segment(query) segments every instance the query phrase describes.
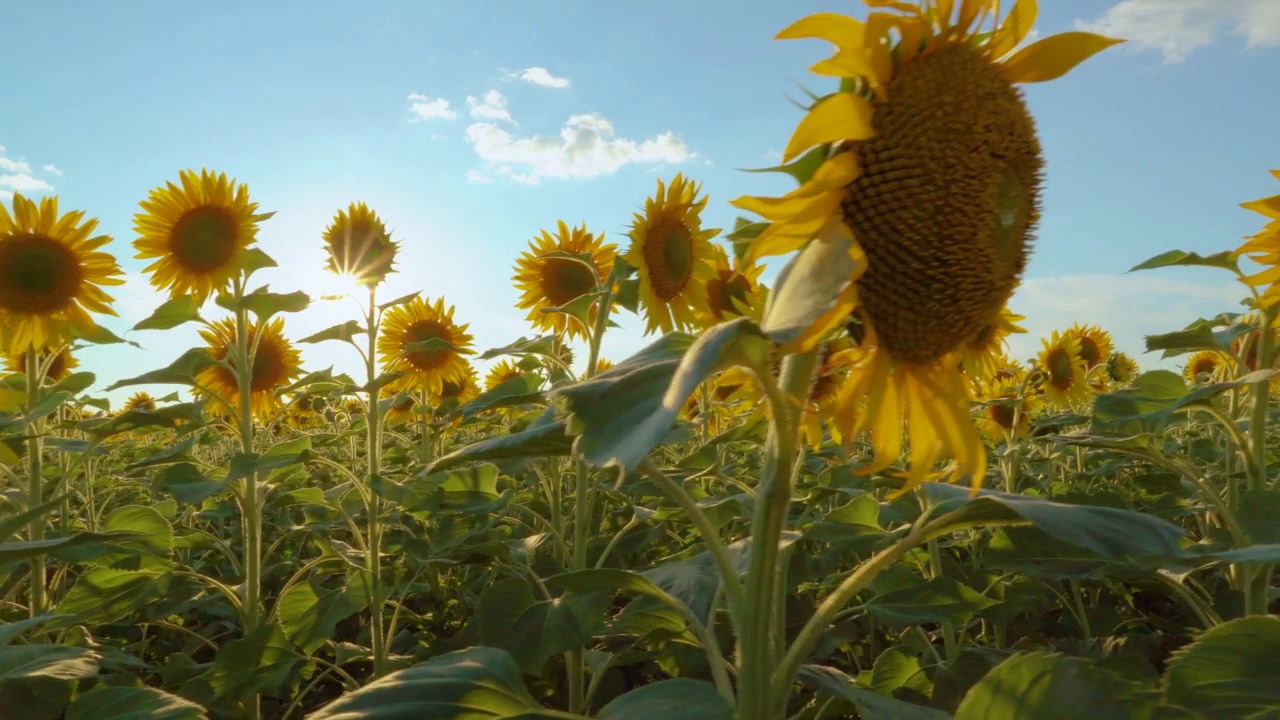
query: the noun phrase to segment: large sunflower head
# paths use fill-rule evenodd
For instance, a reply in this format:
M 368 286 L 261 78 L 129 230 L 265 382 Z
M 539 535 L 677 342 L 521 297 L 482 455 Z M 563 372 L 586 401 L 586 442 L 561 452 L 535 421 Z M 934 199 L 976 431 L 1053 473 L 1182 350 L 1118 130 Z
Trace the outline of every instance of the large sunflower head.
M 1086 373 L 1085 362 L 1081 356 L 1079 339 L 1054 330 L 1049 339 L 1042 341 L 1043 348 L 1038 355 L 1038 363 L 1041 374 L 1042 389 L 1047 399 L 1056 405 L 1068 407 L 1087 398 L 1089 389 L 1085 381 Z
M 283 319 L 275 318 L 265 324 L 253 323 L 248 328 L 249 347 L 255 348 L 250 379 L 250 409 L 254 417 L 262 421 L 268 420 L 280 410 L 283 404 L 275 391 L 288 385 L 301 374 L 300 352 L 289 343 L 283 332 Z M 207 397 L 207 408 L 212 416 L 230 415 L 234 417 L 239 411 L 241 397 L 236 372 L 235 346 L 237 334 L 234 317 L 215 322 L 200 332 L 212 357 L 220 363 L 203 370 L 196 378 L 199 385 L 217 395 L 213 397 L 200 390 L 196 391 L 197 397 Z
M 1224 372 L 1226 368 L 1226 358 L 1219 352 L 1209 350 L 1194 353 L 1188 359 L 1184 367 L 1183 377 L 1190 383 L 1195 384 L 1202 382 L 1216 382 L 1224 379 Z
M 78 360 L 71 354 L 69 346 L 62 346 L 52 358 L 48 349 L 41 350 L 37 355 L 37 362 L 45 369 L 44 374 L 45 381 L 55 383 L 67 378 L 79 364 Z M 5 367 L 12 372 L 26 374 L 26 352 L 8 353 L 5 358 Z
M 141 410 L 154 411 L 157 407 L 155 399 L 150 395 L 144 391 L 140 391 L 128 398 L 121 408 L 120 414 L 126 413 L 132 410 Z
M 667 186 L 659 179 L 657 193 L 646 200 L 643 214 L 637 213 L 630 232 L 631 244 L 624 259 L 637 269 L 640 283 L 640 297 L 646 319 L 646 334 L 660 330 L 664 333 L 696 327 L 698 316 L 708 312 L 705 286 L 714 274 L 712 239 L 720 229 L 702 229 L 701 214 L 707 203 L 707 196 L 698 197 L 701 186 L 677 174 Z
M 339 210 L 322 235 L 328 257 L 325 269 L 336 274 L 351 276 L 359 284 L 371 287 L 378 285 L 392 272 L 398 245 L 391 237 L 382 220 L 362 202 L 357 203 L 352 202 L 347 210 Z
M 173 299 L 188 294 L 200 305 L 210 296 L 226 290 L 245 267 L 249 248 L 255 243 L 259 222 L 270 216 L 256 214 L 258 204 L 250 202 L 247 184 L 237 184 L 225 174 L 202 170 L 198 176 L 193 170 L 180 171 L 180 186 L 170 182 L 151 191 L 148 198 L 139 203 L 143 211 L 135 215 L 134 226 L 139 236 L 133 243 L 138 252 L 135 258 L 153 260 L 143 271 L 151 274 L 151 284 L 161 290 L 167 290 Z
M 454 323 L 454 306 L 445 307 L 443 297 L 429 302 L 417 297 L 407 303 L 390 308 L 383 319 L 382 331 L 378 339 L 378 348 L 385 370 L 405 373 L 396 383 L 396 388 L 421 388 L 433 395 L 440 395 L 445 382 L 463 382 L 469 367 L 465 355 L 471 352 L 472 336 L 467 333 L 468 325 Z
M 713 274 L 706 284 L 706 303 L 705 324 L 712 325 L 740 316 L 759 317 L 765 305 L 767 290 L 759 279 L 764 267 L 757 263 L 745 262 L 737 258 L 731 263 L 725 250 L 720 245 L 710 245 L 713 264 Z
M 790 253 L 811 242 L 854 242 L 850 254 L 857 260 L 849 291 L 802 336 L 806 348 L 856 306 L 865 323 L 867 352 L 850 374 L 841 413 L 854 433 L 870 429 L 877 456 L 868 471 L 895 463 L 903 448 L 903 431 L 911 439 L 907 488 L 927 478 L 933 465 L 947 453 L 956 460 L 945 476 L 969 475 L 975 491 L 985 475 L 986 454 L 968 412 L 968 386 L 958 369 L 964 349 L 1000 322 L 1001 312 L 1020 280 L 1039 213 L 1043 157 L 1033 121 L 1017 85 L 1053 79 L 1115 41 L 1079 31 L 1054 36 L 1017 50 L 1034 23 L 1036 0 L 1021 0 L 1003 20 L 995 16 L 993 0 L 898 2 L 867 0 L 874 10 L 865 22 L 830 12 L 805 17 L 779 34 L 778 38 L 821 38 L 836 45 L 836 55 L 811 67 L 814 73 L 842 79 L 840 90 L 818 100 L 802 120 L 782 153 L 785 164 L 807 151 L 814 153 L 792 168 L 803 181 L 801 187 L 781 198 L 743 197 L 733 203 L 771 222 L 751 243 L 748 258 Z
M 587 329 L 569 314 L 543 312 L 547 309 L 562 307 L 593 291 L 610 276 L 616 254 L 616 245 L 603 243 L 604 235 L 588 233 L 585 224 L 572 229 L 560 220 L 556 234 L 551 236 L 546 230 L 529 242 L 529 250 L 521 254 L 516 263 L 513 281 L 522 294 L 516 307 L 530 310 L 526 318 L 538 329 L 575 337 L 586 337 Z M 577 259 L 548 255 L 552 253 L 566 253 L 581 256 Z
M 82 210 L 59 215 L 57 197 L 43 197 L 38 204 L 15 192 L 12 201 L 12 214 L 0 203 L 0 352 L 23 353 L 30 347 L 41 349 L 60 346 L 72 340 L 76 331 L 86 331 L 96 327 L 88 312 L 115 315 L 109 304 L 113 300 L 98 286 L 123 284 L 122 272 L 113 256 L 98 250 L 111 241 L 108 235 L 93 235 L 98 223 L 96 219 L 85 220 Z

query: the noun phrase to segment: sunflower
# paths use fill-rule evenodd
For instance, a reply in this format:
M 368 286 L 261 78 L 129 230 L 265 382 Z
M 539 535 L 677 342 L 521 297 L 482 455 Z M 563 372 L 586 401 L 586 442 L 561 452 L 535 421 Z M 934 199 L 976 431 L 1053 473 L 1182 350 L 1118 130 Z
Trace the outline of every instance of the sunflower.
M 469 366 L 463 355 L 470 354 L 471 335 L 467 334 L 468 325 L 455 323 L 453 319 L 454 307 L 445 308 L 443 298 L 436 299 L 434 304 L 417 297 L 407 303 L 393 307 L 384 315 L 382 332 L 378 340 L 378 350 L 382 357 L 385 370 L 405 373 L 395 384 L 395 389 L 420 388 L 433 395 L 440 395 L 445 382 L 463 382 Z M 439 345 L 422 347 L 415 345 L 437 340 Z
M 1016 84 L 1052 80 L 1115 41 L 1079 31 L 1057 35 L 1013 52 L 1031 29 L 1036 1 L 1023 0 L 999 23 L 990 0 L 932 1 L 920 4 L 867 0 L 868 6 L 892 12 L 872 12 L 865 23 L 833 12 L 803 18 L 778 35 L 779 39 L 817 37 L 837 45 L 836 55 L 811 67 L 814 73 L 842 78 L 841 90 L 816 101 L 783 150 L 784 163 L 811 149 L 819 164 L 798 189 L 781 198 L 742 197 L 732 204 L 765 217 L 771 224 L 748 246 L 748 260 L 802 249 L 809 241 L 849 243 L 857 268 L 833 308 L 810 327 L 796 345 L 806 350 L 857 306 L 867 334 L 844 389 L 839 419 L 847 436 L 870 429 L 876 456 L 867 472 L 882 469 L 899 459 L 905 434 L 911 441 L 906 490 L 930 476 L 930 469 L 947 453 L 956 461 L 942 476 L 953 480 L 967 473 L 975 491 L 985 476 L 986 454 L 969 413 L 969 390 L 959 368 L 964 350 L 996 325 L 1025 268 L 1032 230 L 1037 221 L 1043 160 L 1033 121 Z
M 516 308 L 529 310 L 527 320 L 540 330 L 569 335 L 569 339 L 587 336 L 587 328 L 571 316 L 562 312 L 543 312 L 548 309 L 562 307 L 593 291 L 610 276 L 616 254 L 616 245 L 603 243 L 604 234 L 595 235 L 586 231 L 586 225 L 571 229 L 563 221 L 559 221 L 556 236 L 543 231 L 529 243 L 529 250 L 521 254 L 516 263 L 512 280 L 522 294 Z M 582 256 L 577 260 L 564 257 L 547 257 L 551 253 L 566 253 Z M 595 312 L 593 308 L 589 320 L 594 322 Z
M 116 315 L 109 305 L 112 300 L 99 286 L 124 284 L 122 272 L 112 255 L 98 250 L 111 241 L 108 235 L 92 235 L 99 222 L 95 219 L 85 220 L 82 210 L 59 215 L 57 197 L 43 197 L 38 204 L 15 192 L 12 202 L 12 214 L 0 203 L 0 350 L 7 354 L 24 353 L 30 346 L 40 350 L 61 345 L 72 340 L 77 331 L 87 331 L 96 327 L 88 312 Z
M 352 276 L 359 284 L 371 287 L 378 285 L 392 272 L 398 244 L 393 241 L 382 220 L 362 202 L 357 203 L 352 202 L 346 211 L 339 210 L 322 235 L 328 257 L 326 269 L 336 274 Z
M 1242 204 L 1243 208 L 1256 212 L 1268 218 L 1268 222 L 1261 231 L 1250 237 L 1232 253 L 1234 257 L 1247 256 L 1254 262 L 1267 267 L 1262 271 L 1241 280 L 1253 288 L 1266 287 L 1259 299 L 1259 305 L 1267 309 L 1280 301 L 1280 285 L 1276 285 L 1280 277 L 1280 194 L 1268 197 Z M 1273 176 L 1280 181 L 1280 169 L 1270 171 Z
M 289 384 L 301 374 L 300 352 L 290 344 L 283 334 L 283 319 L 277 317 L 263 325 L 253 322 L 248 329 L 248 339 L 251 348 L 256 346 L 250 382 L 250 411 L 258 420 L 267 420 L 280 410 L 283 404 L 276 394 L 276 390 Z M 210 354 L 219 363 L 203 370 L 196 378 L 202 389 L 197 389 L 197 396 L 207 398 L 209 412 L 213 417 L 239 413 L 240 391 L 235 371 L 236 363 L 233 353 L 236 343 L 237 332 L 234 318 L 227 318 L 211 324 L 199 332 L 207 344 Z M 208 396 L 206 389 L 231 404 L 229 408 L 216 397 Z
M 353 397 L 345 399 L 342 403 L 342 408 L 347 414 L 351 418 L 363 416 L 365 412 L 365 404 L 359 398 Z
M 394 400 L 386 412 L 385 421 L 388 427 L 402 427 L 418 420 L 419 418 L 415 411 L 417 401 L 413 393 L 403 393 L 396 396 Z
M 977 422 L 980 432 L 992 443 L 1006 441 L 1010 432 L 1014 432 L 1014 437 L 1023 437 L 1029 432 L 1031 419 L 1042 408 L 1043 400 L 1037 395 L 1026 390 L 1022 377 L 996 378 L 985 384 L 978 398 L 984 402 L 982 413 Z
M 1113 346 L 1110 334 L 1095 325 L 1081 325 L 1076 323 L 1063 334 L 1078 341 L 1080 348 L 1080 357 L 1084 362 L 1087 373 L 1107 360 L 1113 351 Z
M 851 360 L 858 353 L 852 340 L 847 334 L 840 334 L 818 346 L 814 372 L 803 404 L 800 425 L 803 441 L 816 451 L 824 441 L 822 422 L 836 417 L 839 409 L 840 393 L 848 373 Z M 729 415 L 752 413 L 763 416 L 766 400 L 757 383 L 745 369 L 735 368 L 721 374 L 717 380 L 715 393 Z M 771 348 L 771 370 L 775 376 L 779 373 L 782 357 L 781 346 L 775 345 Z M 830 425 L 831 436 L 838 442 L 840 437 L 838 426 Z
M 486 374 L 485 385 L 485 391 L 491 391 L 510 381 L 526 376 L 528 373 L 511 360 L 505 359 L 492 366 Z
M 615 367 L 615 363 L 607 358 L 597 358 L 595 371 L 597 375 L 605 372 Z
M 701 214 L 707 203 L 707 197 L 697 198 L 702 186 L 677 174 L 666 187 L 660 179 L 656 195 L 646 200 L 643 214 L 637 213 L 630 234 L 631 244 L 624 260 L 637 269 L 640 283 L 639 293 L 646 320 L 646 334 L 659 330 L 664 333 L 696 327 L 698 316 L 708 314 L 706 284 L 714 277 L 713 246 L 709 241 L 719 233 L 719 229 L 701 229 Z
M 764 307 L 767 290 L 759 281 L 764 266 L 754 263 L 746 263 L 736 258 L 731 265 L 726 251 L 718 245 L 711 245 L 714 272 L 706 284 L 706 296 L 705 325 L 709 326 L 743 315 L 758 319 Z
M 1050 339 L 1042 341 L 1043 347 L 1038 356 L 1038 364 L 1042 375 L 1043 391 L 1049 401 L 1060 406 L 1069 406 L 1086 398 L 1088 390 L 1085 380 L 1086 373 L 1085 362 L 1080 355 L 1080 344 L 1078 339 L 1054 330 Z
M 134 410 L 139 410 L 154 411 L 157 406 L 154 398 L 144 391 L 140 391 L 129 397 L 120 410 L 120 415 Z
M 246 266 L 249 248 L 256 242 L 257 225 L 271 214 L 256 214 L 257 204 L 250 201 L 247 184 L 238 185 L 224 174 L 204 170 L 198 175 L 192 170 L 180 171 L 181 188 L 171 182 L 151 190 L 148 198 L 139 203 L 144 212 L 135 215 L 134 227 L 139 236 L 133 244 L 138 251 L 136 258 L 154 260 L 143 271 L 151 274 L 151 284 L 161 290 L 168 290 L 171 298 L 189 295 L 200 305 L 209 297 L 225 290 Z
M 1017 323 L 1025 320 L 1025 316 L 1013 313 L 1006 307 L 1001 310 L 997 319 L 981 328 L 965 345 L 962 354 L 961 367 L 975 382 L 984 382 L 993 378 L 998 369 L 1008 362 L 1005 353 L 1007 346 L 1006 338 L 1011 334 L 1027 332 Z
M 448 380 L 443 382 L 441 391 L 430 398 L 434 404 L 439 405 L 451 402 L 462 405 L 475 399 L 479 394 L 477 375 L 470 363 L 466 363 L 465 371 L 460 380 Z
M 1203 380 L 1209 382 L 1216 382 L 1224 379 L 1224 372 L 1226 368 L 1225 358 L 1219 352 L 1208 350 L 1194 353 L 1188 359 L 1184 367 L 1183 376 L 1190 384 L 1198 384 Z
M 1140 373 L 1140 368 L 1137 362 L 1124 352 L 1115 352 L 1107 361 L 1107 373 L 1111 381 L 1121 386 L 1126 386 L 1132 383 Z
M 67 378 L 79 364 L 78 360 L 71 354 L 69 347 L 63 346 L 50 360 L 50 353 L 47 348 L 38 352 L 37 357 L 38 363 L 45 368 L 44 376 L 47 381 L 55 383 Z M 19 352 L 6 354 L 5 361 L 6 368 L 15 373 L 26 374 L 26 352 Z

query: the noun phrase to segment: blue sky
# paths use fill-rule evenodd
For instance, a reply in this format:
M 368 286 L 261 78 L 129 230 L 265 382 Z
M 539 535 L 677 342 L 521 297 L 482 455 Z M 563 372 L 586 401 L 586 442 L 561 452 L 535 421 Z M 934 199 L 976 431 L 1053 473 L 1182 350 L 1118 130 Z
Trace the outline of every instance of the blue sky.
M 820 41 L 772 41 L 774 33 L 810 10 L 864 13 L 860 2 L 755 0 L 556 1 L 539 3 L 390 0 L 361 6 L 333 1 L 178 3 L 156 0 L 117 3 L 16 0 L 6 8 L 9 69 L 0 79 L 0 201 L 13 191 L 59 195 L 62 206 L 98 217 L 131 281 L 116 293 L 119 317 L 103 323 L 122 332 L 160 303 L 132 257 L 132 217 L 146 193 L 186 168 L 210 167 L 248 183 L 261 208 L 279 213 L 261 226 L 260 243 L 282 266 L 261 275 L 276 291 L 328 292 L 319 237 L 335 210 L 356 199 L 370 203 L 404 243 L 399 270 L 384 296 L 420 291 L 452 302 L 482 351 L 529 333 L 510 281 L 513 262 L 532 236 L 558 221 L 581 222 L 624 248 L 630 217 L 656 185 L 680 170 L 703 182 L 711 200 L 704 221 L 715 228 L 733 225 L 730 198 L 788 190 L 789 177 L 738 172 L 737 168 L 771 166 L 801 114 L 785 97 L 800 96 L 798 81 L 825 91 L 829 85 L 804 70 L 829 51 Z M 1280 166 L 1279 116 L 1280 56 L 1280 4 L 1272 0 L 1041 0 L 1039 35 L 1088 26 L 1128 40 L 1054 82 L 1026 88 L 1048 160 L 1043 218 L 1033 260 L 1014 304 L 1032 333 L 1013 341 L 1017 356 L 1034 353 L 1041 335 L 1079 319 L 1111 330 L 1122 350 L 1141 351 L 1141 335 L 1177 328 L 1201 314 L 1233 309 L 1242 292 L 1231 280 L 1209 270 L 1122 275 L 1132 265 L 1170 247 L 1209 252 L 1233 246 L 1261 223 L 1237 203 L 1280 191 L 1266 170 Z M 86 349 L 81 361 L 105 383 L 162 366 L 197 341 L 194 330 L 130 335 L 145 347 Z M 347 305 L 324 304 L 290 319 L 290 336 L 301 337 L 350 316 Z M 354 350 L 329 343 L 305 348 L 308 367 L 355 371 Z M 628 316 L 606 341 L 605 354 L 617 360 L 646 343 L 638 321 Z

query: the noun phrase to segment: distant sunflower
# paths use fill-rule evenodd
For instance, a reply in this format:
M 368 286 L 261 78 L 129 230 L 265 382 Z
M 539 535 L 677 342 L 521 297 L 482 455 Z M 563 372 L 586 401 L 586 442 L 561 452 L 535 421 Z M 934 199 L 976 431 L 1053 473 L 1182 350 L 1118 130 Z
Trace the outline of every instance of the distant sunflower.
M 339 210 L 322 236 L 328 256 L 326 269 L 338 275 L 349 275 L 359 284 L 371 287 L 378 285 L 392 272 L 398 246 L 392 239 L 382 220 L 362 202 L 358 203 L 352 202 L 347 210 Z
M 346 399 L 342 403 L 342 408 L 347 414 L 351 418 L 359 417 L 365 415 L 365 404 L 359 398 L 351 397 Z
M 1254 288 L 1264 288 L 1259 299 L 1259 306 L 1268 308 L 1280 302 L 1280 260 L 1280 194 L 1245 203 L 1240 206 L 1269 218 L 1268 222 L 1261 231 L 1250 237 L 1232 253 L 1234 257 L 1247 256 L 1255 263 L 1265 266 L 1263 271 L 1242 279 L 1246 284 Z M 1280 169 L 1270 171 L 1275 179 L 1280 180 Z
M 458 405 L 462 405 L 475 399 L 479 394 L 478 380 L 476 372 L 468 362 L 461 380 L 448 380 L 443 382 L 441 392 L 429 398 L 435 404 L 455 403 Z
M 1137 362 L 1124 352 L 1117 352 L 1112 354 L 1107 363 L 1107 373 L 1111 381 L 1122 387 L 1129 385 L 1136 379 L 1140 372 L 1140 368 Z
M 154 398 L 144 391 L 140 391 L 128 398 L 121 408 L 120 413 L 123 414 L 133 410 L 137 410 L 154 411 L 157 406 Z
M 263 325 L 254 322 L 248 329 L 249 347 L 256 345 L 250 384 L 250 409 L 254 417 L 262 421 L 268 420 L 280 410 L 283 404 L 276 394 L 276 390 L 287 385 L 301 375 L 300 352 L 290 344 L 283 334 L 283 319 L 276 318 Z M 207 344 L 210 353 L 217 362 L 227 361 L 227 366 L 219 364 L 205 369 L 197 377 L 198 383 L 230 403 L 229 408 L 217 399 L 209 396 L 207 408 L 212 416 L 233 415 L 239 412 L 240 392 L 235 372 L 236 362 L 233 356 L 237 335 L 234 317 L 215 322 L 199 332 Z M 205 396 L 204 391 L 197 391 L 198 396 Z
M 402 427 L 417 421 L 421 418 L 416 414 L 417 400 L 412 393 L 404 393 L 396 396 L 386 413 L 385 420 L 388 427 Z
M 528 373 L 511 360 L 507 359 L 499 362 L 490 368 L 486 375 L 484 391 L 490 391 L 512 380 L 526 376 Z
M 144 212 L 135 215 L 134 226 L 139 236 L 133 244 L 138 251 L 136 258 L 154 260 L 143 271 L 151 275 L 151 284 L 161 290 L 167 290 L 173 299 L 188 294 L 200 305 L 210 296 L 226 290 L 245 267 L 249 248 L 256 242 L 257 225 L 271 214 L 256 214 L 258 204 L 250 202 L 247 184 L 238 185 L 224 174 L 204 170 L 198 175 L 192 170 L 180 171 L 181 188 L 171 182 L 151 190 L 148 198 L 139 203 Z
M 624 260 L 637 269 L 640 283 L 639 293 L 646 320 L 646 334 L 660 330 L 664 333 L 696 327 L 698 315 L 708 313 L 705 285 L 714 277 L 713 247 L 710 241 L 720 229 L 702 229 L 701 214 L 707 203 L 707 197 L 698 198 L 701 186 L 677 174 L 668 187 L 659 179 L 657 193 L 646 200 L 643 214 L 637 213 L 630 233 L 631 244 Z
M 1184 367 L 1183 376 L 1189 383 L 1196 384 L 1203 382 L 1217 382 L 1223 380 L 1226 367 L 1226 359 L 1218 352 L 1210 350 L 1193 353 L 1188 359 Z
M 1117 41 L 1077 31 L 1053 36 L 1014 52 L 1030 31 L 1035 17 L 1035 0 L 1024 0 L 1000 23 L 990 0 L 919 3 L 867 0 L 873 10 L 865 23 L 837 13 L 819 13 L 802 19 L 778 35 L 780 39 L 816 37 L 837 45 L 836 55 L 811 67 L 814 73 L 843 79 L 840 89 L 815 102 L 782 152 L 785 163 L 812 149 L 820 163 L 798 189 L 782 197 L 742 197 L 732 204 L 765 217 L 771 224 L 748 246 L 748 259 L 790 253 L 814 241 L 850 244 L 856 267 L 835 306 L 802 335 L 801 349 L 807 349 L 856 307 L 865 324 L 864 353 L 852 368 L 841 405 L 841 421 L 850 432 L 870 431 L 876 454 L 871 471 L 885 468 L 900 458 L 905 434 L 911 441 L 906 489 L 932 476 L 931 468 L 947 454 L 956 462 L 940 475 L 953 480 L 967 474 L 976 490 L 986 473 L 986 453 L 969 413 L 968 386 L 958 369 L 965 347 L 996 323 L 1022 276 L 1038 216 L 1043 159 L 1034 124 L 1017 84 L 1055 79 L 1088 57 Z
M 990 380 L 979 395 L 979 399 L 983 402 L 982 415 L 977 421 L 980 432 L 991 442 L 1004 442 L 1011 431 L 1015 437 L 1023 437 L 1029 432 L 1031 420 L 1043 405 L 1042 398 L 1024 389 L 1021 377 Z
M 37 353 L 37 361 L 45 368 L 45 381 L 55 383 L 67 378 L 79 364 L 78 360 L 71 354 L 69 347 L 63 346 L 51 360 L 48 348 Z M 7 369 L 15 373 L 26 374 L 26 352 L 6 354 L 5 363 Z
M 979 328 L 972 338 L 966 343 L 962 352 L 962 368 L 967 375 L 976 381 L 983 382 L 991 379 L 1004 360 L 1007 346 L 1007 337 L 1011 334 L 1027 332 L 1018 323 L 1025 320 L 1025 316 L 1013 313 L 1005 306 L 995 320 Z
M 718 245 L 711 245 L 714 271 L 712 277 L 705 283 L 707 298 L 705 318 L 708 326 L 742 315 L 758 318 L 764 307 L 767 290 L 759 281 L 764 266 L 754 263 L 748 263 L 735 259 L 731 265 L 726 251 Z
M 1043 391 L 1047 399 L 1056 405 L 1068 407 L 1087 398 L 1088 390 L 1085 380 L 1086 373 L 1084 360 L 1080 356 L 1080 345 L 1078 339 L 1054 330 L 1051 338 L 1043 341 L 1043 348 L 1038 356 L 1038 363 L 1043 374 Z
M 603 244 L 604 233 L 596 235 L 587 232 L 585 224 L 572 230 L 562 221 L 558 221 L 558 232 L 554 236 L 545 231 L 529 242 L 529 250 L 521 254 L 514 268 L 516 272 L 512 279 L 517 289 L 523 292 L 516 308 L 529 310 L 527 320 L 537 329 L 585 339 L 588 330 L 568 314 L 542 312 L 547 309 L 562 307 L 591 292 L 610 275 L 617 252 L 614 244 Z M 547 257 L 554 252 L 585 256 L 578 260 L 562 257 Z M 594 321 L 594 310 L 588 321 Z
M 0 350 L 8 354 L 25 352 L 30 346 L 40 350 L 71 342 L 75 334 L 97 327 L 88 312 L 116 315 L 109 305 L 112 300 L 99 286 L 124 284 L 122 272 L 113 256 L 98 250 L 111 241 L 108 235 L 92 235 L 98 224 L 96 219 L 85 220 L 82 210 L 59 215 L 57 197 L 43 197 L 38 204 L 15 192 L 12 201 L 12 214 L 0 203 Z
M 835 418 L 839 410 L 840 392 L 849 371 L 849 350 L 854 346 L 847 336 L 841 335 L 819 346 L 818 354 L 815 364 L 815 375 L 810 385 L 802 413 L 801 426 L 803 438 L 814 451 L 820 448 L 824 440 L 822 421 Z M 833 426 L 834 439 L 839 441 L 839 430 Z
M 597 358 L 596 367 L 596 374 L 601 374 L 615 367 L 615 363 L 607 358 Z
M 455 323 L 453 319 L 454 307 L 445 308 L 443 297 L 432 303 L 417 297 L 407 303 L 393 307 L 384 315 L 381 335 L 378 339 L 378 348 L 385 370 L 405 373 L 396 383 L 395 388 L 421 388 L 433 395 L 441 394 L 445 382 L 462 382 L 469 366 L 464 356 L 470 353 L 472 336 L 467 333 L 468 325 Z M 419 343 L 427 343 L 438 340 L 439 347 L 413 347 Z
M 1076 323 L 1063 334 L 1078 340 L 1081 360 L 1085 363 L 1086 372 L 1092 371 L 1096 367 L 1106 361 L 1113 351 L 1113 346 L 1110 334 L 1095 325 L 1081 325 Z

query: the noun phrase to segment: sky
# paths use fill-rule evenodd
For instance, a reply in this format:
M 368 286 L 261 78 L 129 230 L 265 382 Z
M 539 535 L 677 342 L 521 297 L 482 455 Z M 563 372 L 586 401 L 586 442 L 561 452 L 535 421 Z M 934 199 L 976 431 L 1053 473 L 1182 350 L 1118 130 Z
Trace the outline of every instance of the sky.
M 146 193 L 187 169 L 207 167 L 246 183 L 261 210 L 278 213 L 260 227 L 258 244 L 281 264 L 254 277 L 279 293 L 301 289 L 315 296 L 339 289 L 323 271 L 321 234 L 338 209 L 362 200 L 378 212 L 402 244 L 398 272 L 379 292 L 385 299 L 416 291 L 451 303 L 482 351 L 531 334 L 510 279 L 515 258 L 542 229 L 582 223 L 624 250 L 633 215 L 662 180 L 681 172 L 701 182 L 710 199 L 703 226 L 733 227 L 735 196 L 786 193 L 795 183 L 785 175 L 741 171 L 774 165 L 802 113 L 787 97 L 803 98 L 802 85 L 827 93 L 832 83 L 805 70 L 830 52 L 822 41 L 774 41 L 777 32 L 809 11 L 866 12 L 853 0 L 649 0 L 516 2 L 386 0 L 361 6 L 329 0 L 205 3 L 3 0 L 8 70 L 0 75 L 0 199 L 57 194 L 63 210 L 80 209 L 98 218 L 129 281 L 113 291 L 119 316 L 101 322 L 121 335 L 162 302 L 133 258 L 133 217 Z M 1200 316 L 1238 310 L 1243 288 L 1221 271 L 1191 269 L 1125 274 L 1134 265 L 1169 248 L 1211 253 L 1234 247 L 1262 223 L 1238 204 L 1280 191 L 1267 170 L 1280 167 L 1275 121 L 1280 115 L 1280 82 L 1280 2 L 1271 0 L 1041 0 L 1038 36 L 1083 28 L 1127 39 L 1054 82 L 1025 86 L 1047 159 L 1043 211 L 1031 264 L 1010 306 L 1027 317 L 1028 334 L 1010 340 L 1015 357 L 1029 357 L 1049 332 L 1077 322 L 1098 323 L 1145 366 L 1156 366 L 1156 355 L 1142 355 L 1144 335 L 1177 329 Z M 83 367 L 98 374 L 98 387 L 163 366 L 199 342 L 194 325 L 168 332 L 140 331 L 126 335 L 141 346 L 94 347 L 79 353 Z M 355 304 L 324 302 L 286 320 L 294 340 L 357 315 Z M 603 355 L 617 361 L 648 343 L 641 320 L 625 314 L 605 339 Z M 348 345 L 303 345 L 306 367 L 358 373 L 359 359 Z

